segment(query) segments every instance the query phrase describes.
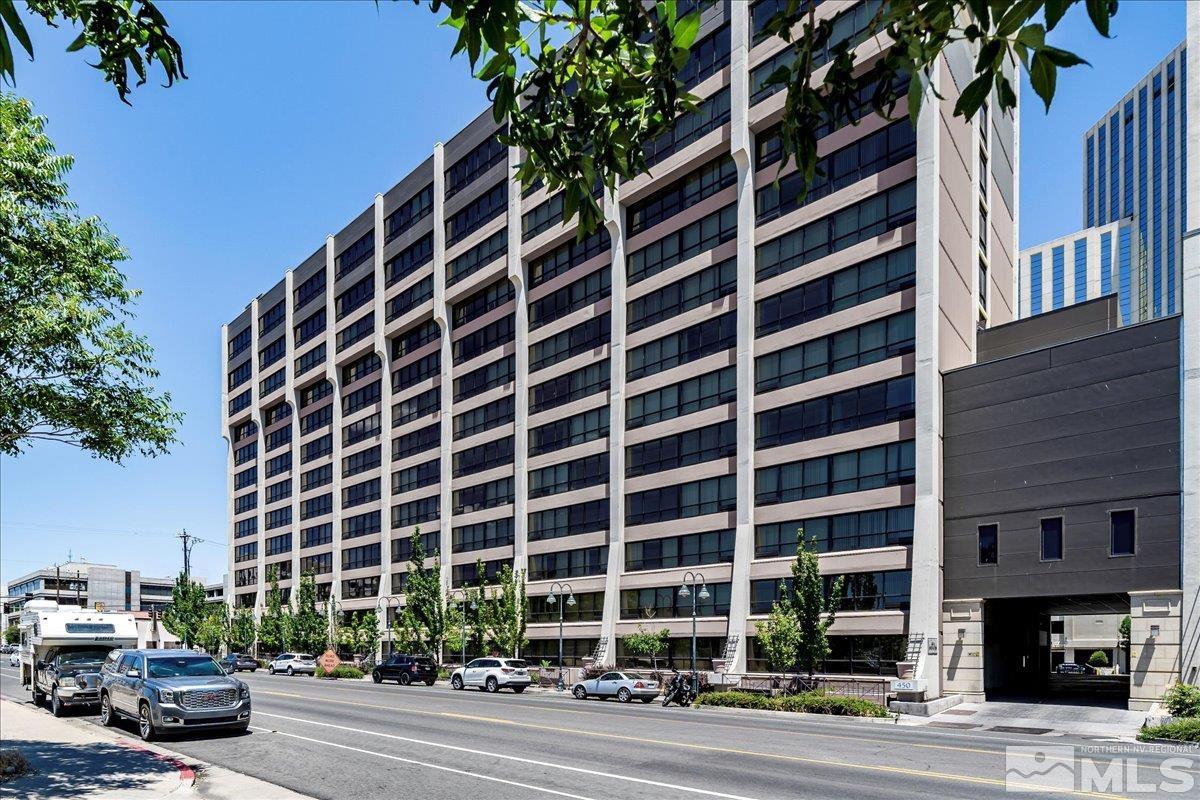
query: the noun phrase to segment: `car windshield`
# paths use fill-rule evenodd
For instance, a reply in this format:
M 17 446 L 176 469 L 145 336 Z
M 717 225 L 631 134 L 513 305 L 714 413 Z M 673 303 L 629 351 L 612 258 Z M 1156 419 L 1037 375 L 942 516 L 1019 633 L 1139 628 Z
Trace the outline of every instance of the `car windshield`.
M 521 660 L 506 660 L 506 665 L 513 668 L 524 668 L 527 666 L 525 661 Z
M 223 676 L 224 672 L 212 658 L 207 656 L 183 656 L 166 658 L 160 657 L 147 659 L 149 676 L 153 678 L 189 677 L 210 677 Z
M 109 651 L 106 649 L 101 650 L 88 650 L 69 652 L 61 654 L 58 660 L 61 665 L 74 664 L 103 662 L 107 656 Z

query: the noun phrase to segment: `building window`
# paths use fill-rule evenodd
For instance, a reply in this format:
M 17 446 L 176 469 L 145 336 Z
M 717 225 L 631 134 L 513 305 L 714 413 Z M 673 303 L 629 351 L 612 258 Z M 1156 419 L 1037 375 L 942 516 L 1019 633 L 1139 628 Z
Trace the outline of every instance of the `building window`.
M 515 315 L 511 314 L 497 320 L 454 341 L 452 348 L 454 365 L 460 364 L 480 356 L 493 349 L 513 341 L 516 333 Z
M 1063 517 L 1040 519 L 1041 545 L 1041 560 L 1046 561 L 1062 560 L 1064 547 L 1063 536 Z
M 335 258 L 335 279 L 339 279 L 356 268 L 371 259 L 374 253 L 374 230 L 368 232 L 351 244 Z
M 998 563 L 998 525 L 994 524 L 978 526 L 978 565 L 994 565 Z
M 530 303 L 528 310 L 528 327 L 532 331 L 610 296 L 611 290 L 611 269 L 605 266 L 544 297 Z
M 1111 539 L 1110 544 L 1110 555 L 1117 556 L 1134 555 L 1136 542 L 1136 511 L 1131 509 L 1110 512 Z
M 737 276 L 736 259 L 728 259 L 629 302 L 627 330 L 632 333 L 676 316 L 692 309 L 709 304 L 736 291 Z
M 510 383 L 514 379 L 515 369 L 515 361 L 513 356 L 508 356 L 473 370 L 455 379 L 453 400 L 457 402 L 470 398 L 490 389 Z
M 609 342 L 611 330 L 611 316 L 609 312 L 604 313 L 573 326 L 555 335 L 532 344 L 529 349 L 529 374 L 585 352 L 600 348 Z
M 497 184 L 486 193 L 475 199 L 448 219 L 445 224 L 447 247 L 454 245 L 505 211 L 507 207 L 507 192 L 508 184 L 506 179 Z
M 630 381 L 650 376 L 734 347 L 737 339 L 736 322 L 736 312 L 729 312 L 632 349 L 628 353 L 626 379 Z
M 538 469 L 529 472 L 528 497 L 535 498 L 602 484 L 609 480 L 608 453 L 600 453 L 572 461 L 561 463 Z
M 514 527 L 512 518 L 504 518 L 469 525 L 454 527 L 452 533 L 452 551 L 456 553 L 473 551 L 511 545 L 514 541 Z
M 551 409 L 609 389 L 610 382 L 609 361 L 605 359 L 531 387 L 528 412 L 532 414 Z
M 452 469 L 452 477 L 459 477 L 483 471 L 495 467 L 512 463 L 514 458 L 515 440 L 513 436 L 507 436 L 456 452 L 453 456 Z
M 432 183 L 427 185 L 415 195 L 405 202 L 385 219 L 385 242 L 389 242 L 410 228 L 417 222 L 432 213 L 434 188 Z
M 400 470 L 392 474 L 392 494 L 400 494 L 427 486 L 439 483 L 440 479 L 440 459 L 435 459 Z
M 629 398 L 626 408 L 626 429 L 631 429 L 686 415 L 731 402 L 736 398 L 736 367 L 731 366 Z
M 387 304 L 386 321 L 390 322 L 402 316 L 433 297 L 433 276 L 429 275 L 395 295 Z
M 493 283 L 484 287 L 471 295 L 466 299 L 454 305 L 453 316 L 453 328 L 458 328 L 511 301 L 515 298 L 515 287 L 507 277 L 503 277 Z
M 529 289 L 532 289 L 602 254 L 611 247 L 611 239 L 606 230 L 602 228 L 581 242 L 577 241 L 573 238 L 548 254 L 531 262 L 529 266 Z M 501 235 L 507 236 L 506 231 L 500 231 Z
M 480 243 L 475 245 L 448 263 L 446 270 L 446 286 L 451 286 L 467 277 L 480 269 L 507 254 L 508 238 L 507 228 L 502 228 Z

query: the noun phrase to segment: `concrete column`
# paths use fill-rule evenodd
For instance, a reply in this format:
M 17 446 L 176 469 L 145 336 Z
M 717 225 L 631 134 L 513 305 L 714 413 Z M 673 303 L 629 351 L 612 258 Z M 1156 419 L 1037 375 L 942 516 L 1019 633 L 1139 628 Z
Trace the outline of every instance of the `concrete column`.
M 389 605 L 379 603 L 379 598 L 391 594 L 391 536 L 390 515 L 392 488 L 390 458 L 392 434 L 392 357 L 384 331 L 386 323 L 386 278 L 383 267 L 384 231 L 384 200 L 382 194 L 377 193 L 374 200 L 373 213 L 374 252 L 373 256 L 374 292 L 373 320 L 374 328 L 373 347 L 380 358 L 382 365 L 380 413 L 381 417 L 380 454 L 381 472 L 380 483 L 380 531 L 378 537 L 381 549 L 380 584 L 376 606 L 381 634 L 379 649 L 387 636 Z M 343 468 L 339 462 L 334 467 L 340 474 Z
M 220 350 L 221 354 L 221 371 L 220 375 L 221 385 L 221 435 L 226 444 L 227 473 L 226 478 L 226 526 L 231 544 L 227 549 L 227 570 L 225 578 L 225 602 L 227 613 L 232 614 L 234 609 L 233 580 L 233 557 L 235 545 L 233 515 L 234 449 L 229 428 L 229 398 L 228 383 L 229 361 L 229 325 L 224 323 L 221 328 Z
M 335 241 L 332 235 L 326 237 L 325 258 L 325 268 L 327 277 L 325 342 L 327 355 L 326 364 L 326 375 L 334 387 L 332 409 L 331 437 L 332 451 L 332 481 L 331 489 L 334 513 L 332 523 L 333 548 L 332 553 L 332 580 L 329 598 L 340 603 L 341 559 L 342 537 L 340 505 L 342 485 L 342 479 L 340 467 L 342 452 L 341 430 L 343 417 L 342 410 L 343 385 L 341 371 L 337 366 L 336 331 L 338 322 L 336 318 L 336 293 Z M 298 463 L 294 468 L 294 473 L 298 475 Z M 295 518 L 294 523 L 298 524 L 299 520 Z
M 1184 594 L 1178 590 L 1131 592 L 1130 677 L 1129 710 L 1148 710 L 1161 699 L 1165 690 L 1178 681 L 1180 671 L 1181 611 Z
M 448 595 L 451 586 L 452 520 L 452 502 L 451 483 L 452 477 L 453 407 L 452 350 L 450 336 L 450 315 L 446 300 L 446 268 L 444 145 L 440 142 L 435 145 L 433 155 L 433 265 L 434 283 L 433 316 L 442 331 L 440 342 L 441 376 L 440 447 L 439 547 L 441 566 L 440 576 L 443 595 Z
M 528 516 L 527 512 L 528 486 L 527 460 L 528 442 L 528 414 L 529 398 L 528 361 L 529 341 L 527 288 L 521 252 L 522 246 L 522 187 L 516 176 L 521 159 L 519 148 L 509 147 L 508 152 L 509 157 L 508 218 L 508 249 L 507 254 L 508 276 L 515 290 L 514 414 L 514 443 L 513 476 L 514 498 L 513 509 L 514 571 L 528 571 L 527 548 Z
M 945 600 L 942 605 L 941 635 L 942 639 L 941 664 L 945 676 L 942 690 L 944 694 L 960 694 L 966 701 L 977 702 L 985 699 L 984 661 L 984 602 L 981 598 Z
M 750 567 L 754 554 L 754 357 L 755 215 L 753 135 L 749 128 L 749 83 L 748 54 L 750 47 L 749 4 L 733 4 L 731 8 L 731 153 L 738 170 L 737 239 L 736 373 L 737 377 L 736 423 L 737 437 L 736 479 L 737 493 L 735 544 L 727 637 L 737 638 L 737 646 L 725 668 L 729 674 L 745 673 L 747 652 L 746 634 L 750 603 L 749 591 Z
M 288 606 L 294 606 L 300 580 L 300 571 L 301 527 L 299 523 L 299 496 L 301 491 L 299 407 L 295 365 L 295 334 L 294 297 L 295 279 L 294 270 L 289 269 L 285 275 L 286 330 L 287 352 L 285 395 L 292 408 L 290 427 L 292 436 L 288 446 L 291 457 L 291 466 L 289 472 L 292 488 L 290 499 L 292 541 L 291 558 L 292 572 L 291 589 Z M 262 459 L 260 478 L 264 487 L 266 478 L 265 471 L 266 459 Z M 259 574 L 260 585 L 266 581 L 267 575 Z M 327 352 L 326 358 L 327 362 L 334 356 Z
M 937 95 L 937 70 L 927 83 L 917 125 L 917 182 L 916 261 L 915 356 L 916 402 L 914 538 L 912 557 L 912 588 L 908 630 L 911 636 L 924 638 L 915 677 L 926 681 L 928 699 L 941 695 L 940 659 L 937 653 L 941 614 L 942 487 L 941 464 L 942 389 L 941 385 L 939 335 L 941 320 L 939 278 L 941 258 L 939 213 L 940 199 L 939 163 L 941 102 Z
M 1200 169 L 1194 166 L 1185 170 L 1188 212 L 1183 240 L 1181 361 L 1182 503 L 1181 533 L 1182 585 L 1184 599 L 1181 662 L 1182 677 L 1187 683 L 1200 684 Z M 1187 70 L 1192 79 L 1188 83 L 1187 95 L 1188 125 L 1184 134 L 1193 159 L 1200 158 L 1200 4 L 1190 3 L 1187 10 L 1187 41 L 1192 44 L 1187 51 Z
M 607 642 L 607 648 L 600 656 L 601 663 L 615 664 L 616 646 L 615 627 L 620 615 L 620 581 L 624 566 L 624 487 L 625 451 L 623 446 L 625 421 L 625 377 L 626 293 L 627 278 L 626 259 L 625 215 L 617 193 L 606 194 L 604 199 L 605 225 L 611 237 L 611 315 L 609 425 L 609 476 L 608 487 L 609 497 L 608 560 L 606 570 L 604 605 L 600 637 Z

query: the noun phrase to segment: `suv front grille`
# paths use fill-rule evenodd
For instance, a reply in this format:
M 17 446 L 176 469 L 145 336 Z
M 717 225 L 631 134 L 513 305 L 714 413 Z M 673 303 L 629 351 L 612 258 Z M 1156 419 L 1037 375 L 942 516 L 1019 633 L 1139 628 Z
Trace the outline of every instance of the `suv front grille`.
M 191 690 L 183 692 L 181 702 L 183 708 L 189 710 L 202 710 L 228 708 L 236 704 L 238 693 L 237 689 L 204 690 Z

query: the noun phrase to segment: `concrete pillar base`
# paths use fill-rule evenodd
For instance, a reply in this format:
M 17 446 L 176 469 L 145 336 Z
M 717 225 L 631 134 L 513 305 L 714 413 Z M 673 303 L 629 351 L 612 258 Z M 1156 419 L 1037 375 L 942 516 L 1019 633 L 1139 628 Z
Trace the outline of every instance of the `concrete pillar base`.
M 1131 592 L 1130 677 L 1130 695 L 1128 705 L 1130 710 L 1148 710 L 1161 699 L 1164 692 L 1180 678 L 1180 648 L 1182 629 L 1182 606 L 1183 594 L 1181 590 Z
M 947 695 L 961 695 L 963 700 L 973 702 L 984 700 L 985 691 L 984 670 L 984 634 L 983 599 L 976 598 L 944 600 L 942 604 L 941 634 L 942 638 L 941 659 L 943 674 L 943 693 Z

